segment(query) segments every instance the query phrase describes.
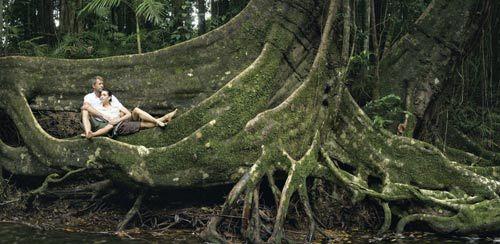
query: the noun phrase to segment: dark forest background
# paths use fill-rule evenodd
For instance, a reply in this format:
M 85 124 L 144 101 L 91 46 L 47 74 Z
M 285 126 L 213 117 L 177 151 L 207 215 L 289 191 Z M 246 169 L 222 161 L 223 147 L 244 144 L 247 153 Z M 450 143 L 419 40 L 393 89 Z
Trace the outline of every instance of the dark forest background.
M 46 56 L 64 58 L 93 58 L 124 54 L 138 53 L 136 37 L 139 32 L 142 41 L 141 46 L 142 52 L 152 51 L 196 37 L 225 23 L 244 8 L 249 0 L 125 0 L 0 0 L 0 12 L 4 14 L 0 19 L 3 26 L 3 42 L 0 51 L 1 56 L 13 55 Z

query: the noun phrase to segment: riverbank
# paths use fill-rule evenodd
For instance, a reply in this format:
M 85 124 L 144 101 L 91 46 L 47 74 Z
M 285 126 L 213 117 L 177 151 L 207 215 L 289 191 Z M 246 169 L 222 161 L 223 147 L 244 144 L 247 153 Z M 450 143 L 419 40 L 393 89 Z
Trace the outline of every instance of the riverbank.
M 134 203 L 135 194 L 122 192 L 101 193 L 97 194 L 81 190 L 85 184 L 80 181 L 60 186 L 55 186 L 38 195 L 27 196 L 36 183 L 31 184 L 18 178 L 12 181 L 22 182 L 19 186 L 7 185 L 5 197 L 0 208 L 0 223 L 7 225 L 20 225 L 31 228 L 41 235 L 45 233 L 64 233 L 64 235 L 82 234 L 89 235 L 104 235 L 108 238 L 117 238 L 127 240 L 139 240 L 151 242 L 161 242 L 173 240 L 196 242 L 202 242 L 198 235 L 206 226 L 211 217 L 219 214 L 221 205 L 231 186 L 225 186 L 208 189 L 196 189 L 177 191 L 167 191 L 159 193 L 151 193 L 147 200 L 141 206 L 138 213 L 129 223 L 124 231 L 117 231 L 117 225 L 123 220 Z M 305 240 L 307 233 L 307 223 L 301 220 L 300 210 L 291 211 L 287 228 L 287 236 L 292 240 L 300 241 Z M 221 233 L 229 240 L 236 242 L 242 241 L 239 231 L 241 224 L 241 217 L 235 210 L 220 227 Z M 345 229 L 327 230 L 328 235 L 335 241 L 348 241 L 352 239 L 346 229 L 351 227 L 346 225 Z M 269 219 L 268 227 L 272 228 L 273 209 L 263 208 L 261 214 Z M 324 236 L 317 234 L 314 240 L 319 241 L 325 240 Z
M 134 203 L 136 193 L 114 191 L 97 194 L 81 190 L 85 184 L 81 179 L 69 184 L 53 187 L 41 194 L 31 196 L 27 195 L 34 186 L 18 178 L 11 181 L 24 183 L 7 185 L 4 198 L 1 202 L 0 211 L 0 236 L 9 236 L 2 239 L 0 243 L 27 242 L 43 236 L 46 240 L 82 243 L 78 240 L 112 243 L 116 242 L 135 243 L 154 242 L 163 243 L 172 241 L 194 243 L 204 241 L 198 236 L 212 217 L 218 215 L 225 196 L 231 187 L 224 186 L 207 189 L 191 189 L 191 190 L 152 192 L 139 209 L 138 213 L 128 224 L 124 231 L 117 231 L 117 225 L 123 220 Z M 337 190 L 336 202 L 326 202 L 333 197 L 327 194 L 321 186 L 314 195 L 315 208 L 321 208 L 321 211 L 315 211 L 322 225 L 326 226 L 324 231 L 328 238 L 318 233 L 314 237 L 315 242 L 349 243 L 364 242 L 380 242 L 384 243 L 399 242 L 407 243 L 440 242 L 462 243 L 468 241 L 500 242 L 500 238 L 495 236 L 491 237 L 438 235 L 422 232 L 409 232 L 399 235 L 392 233 L 378 235 L 374 232 L 380 224 L 378 214 L 372 203 L 349 204 L 349 195 Z M 292 204 L 286 227 L 286 235 L 291 241 L 302 242 L 307 237 L 308 222 L 303 220 L 300 207 Z M 237 209 L 227 217 L 218 230 L 231 242 L 243 242 L 239 230 L 241 223 L 241 209 Z M 272 228 L 273 211 L 271 203 L 261 209 L 263 224 L 263 237 L 267 228 Z M 264 191 L 262 198 L 264 202 L 269 199 Z M 332 207 L 332 203 L 344 206 L 342 207 Z M 359 224 L 371 222 L 371 226 Z

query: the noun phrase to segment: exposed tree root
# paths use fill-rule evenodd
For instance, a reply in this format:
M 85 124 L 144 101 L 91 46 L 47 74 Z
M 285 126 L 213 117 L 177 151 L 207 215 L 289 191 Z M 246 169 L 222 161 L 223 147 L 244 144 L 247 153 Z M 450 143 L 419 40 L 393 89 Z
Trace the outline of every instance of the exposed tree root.
M 109 191 L 112 187 L 112 182 L 109 180 L 104 180 L 96 182 L 90 184 L 80 185 L 70 189 L 53 189 L 45 191 L 45 195 L 55 196 L 59 198 L 66 197 L 78 198 L 81 197 L 90 197 L 91 200 L 95 199 L 99 196 Z
M 467 152 L 471 152 L 478 156 L 487 160 L 491 161 L 493 165 L 500 165 L 500 156 L 496 153 L 487 149 L 483 146 L 473 140 L 468 136 L 459 130 L 455 128 L 454 127 L 451 131 L 452 138 L 459 143 L 463 150 L 466 150 Z
M 85 168 L 78 168 L 80 169 L 70 170 L 62 177 L 58 178 L 56 178 L 60 175 L 56 173 L 48 175 L 42 184 L 41 186 L 36 189 L 29 192 L 30 195 L 36 195 L 44 193 L 47 189 L 49 185 L 49 183 L 56 183 L 64 181 L 65 179 L 74 174 L 79 173 L 87 169 Z
M 129 211 L 127 213 L 124 218 L 117 226 L 117 232 L 120 232 L 124 230 L 128 224 L 135 216 L 138 213 L 142 203 L 145 193 L 143 192 L 142 191 L 136 199 L 133 205 Z
M 384 221 L 378 232 L 379 234 L 387 232 L 390 228 L 392 220 L 392 213 L 389 205 L 387 202 L 383 202 L 379 201 L 379 203 L 382 207 L 384 212 Z
M 5 197 L 5 193 L 4 189 L 5 185 L 3 174 L 3 168 L 4 167 L 0 166 L 0 200 L 3 200 Z
M 279 188 L 276 185 L 273 174 L 274 171 L 269 171 L 266 175 L 269 185 L 272 191 L 275 202 L 275 206 L 278 207 L 279 205 L 279 200 L 281 197 L 281 192 Z

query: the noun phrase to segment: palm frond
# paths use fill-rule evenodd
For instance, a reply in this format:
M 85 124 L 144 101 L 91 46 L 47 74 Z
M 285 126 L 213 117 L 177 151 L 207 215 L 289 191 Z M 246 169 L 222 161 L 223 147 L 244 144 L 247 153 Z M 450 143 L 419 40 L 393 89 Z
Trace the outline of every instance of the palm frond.
M 91 0 L 80 12 L 80 14 L 87 12 L 87 13 L 90 12 L 98 14 L 103 13 L 103 11 L 119 5 L 122 1 L 123 0 Z
M 144 0 L 137 6 L 136 13 L 137 15 L 144 18 L 149 21 L 151 21 L 155 24 L 158 24 L 164 21 L 165 11 L 165 7 L 162 2 L 158 2 L 154 0 Z

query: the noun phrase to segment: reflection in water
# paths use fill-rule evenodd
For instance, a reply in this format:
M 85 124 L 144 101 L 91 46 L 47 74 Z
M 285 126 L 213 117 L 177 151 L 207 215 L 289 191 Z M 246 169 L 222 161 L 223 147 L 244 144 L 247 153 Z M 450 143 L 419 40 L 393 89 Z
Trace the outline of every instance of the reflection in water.
M 51 230 L 42 230 L 19 224 L 7 223 L 0 223 L 0 243 L 31 243 L 43 244 L 54 243 L 152 243 L 198 243 L 202 241 L 199 238 L 189 232 L 182 231 L 180 232 L 173 231 L 158 239 L 151 238 L 145 239 L 139 238 L 141 239 L 120 238 L 114 235 L 94 233 L 80 233 Z

